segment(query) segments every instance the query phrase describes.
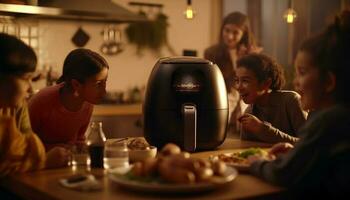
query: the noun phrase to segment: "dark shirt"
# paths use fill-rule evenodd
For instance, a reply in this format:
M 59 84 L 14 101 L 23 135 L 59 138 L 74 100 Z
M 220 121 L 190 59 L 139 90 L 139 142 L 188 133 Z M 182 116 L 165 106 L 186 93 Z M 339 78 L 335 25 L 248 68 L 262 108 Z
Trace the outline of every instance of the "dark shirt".
M 256 105 L 252 104 L 247 107 L 245 113 L 253 114 L 255 116 L 264 123 L 264 129 L 260 132 L 255 134 L 247 132 L 241 130 L 241 139 L 246 140 L 250 140 L 261 141 L 269 143 L 286 142 L 293 143 L 298 140 L 298 131 L 305 123 L 307 116 L 307 112 L 303 111 L 300 104 L 300 95 L 296 92 L 284 90 L 277 90 L 279 91 L 274 91 L 269 94 L 269 99 L 267 105 L 261 106 Z
M 315 192 L 326 197 L 342 197 L 345 195 L 349 195 L 350 189 L 350 107 L 342 105 L 337 105 L 318 113 L 311 119 L 307 121 L 304 127 L 300 130 L 302 136 L 299 141 L 291 151 L 275 160 L 270 162 L 266 161 L 260 161 L 253 163 L 250 170 L 255 175 L 275 184 L 288 187 L 288 188 L 299 192 L 303 195 L 307 193 Z

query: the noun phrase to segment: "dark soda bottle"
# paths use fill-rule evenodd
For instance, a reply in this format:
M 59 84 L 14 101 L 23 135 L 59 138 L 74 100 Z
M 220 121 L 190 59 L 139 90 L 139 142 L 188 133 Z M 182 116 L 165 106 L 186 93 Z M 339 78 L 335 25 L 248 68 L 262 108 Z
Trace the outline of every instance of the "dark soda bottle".
M 91 122 L 90 129 L 90 131 L 87 137 L 87 141 L 90 158 L 90 164 L 92 168 L 103 168 L 104 146 L 106 139 L 102 129 L 102 122 Z

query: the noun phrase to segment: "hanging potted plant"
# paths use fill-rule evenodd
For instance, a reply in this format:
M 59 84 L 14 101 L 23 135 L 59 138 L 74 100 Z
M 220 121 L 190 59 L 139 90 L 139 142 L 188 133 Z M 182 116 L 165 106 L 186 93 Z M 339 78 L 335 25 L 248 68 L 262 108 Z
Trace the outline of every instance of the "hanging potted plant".
M 129 42 L 132 44 L 136 45 L 137 49 L 137 54 L 142 55 L 143 50 L 147 49 L 151 50 L 158 55 L 161 54 L 161 48 L 166 47 L 170 53 L 170 54 L 175 55 L 175 53 L 173 49 L 168 42 L 167 33 L 168 22 L 167 21 L 168 17 L 164 14 L 160 12 L 157 15 L 154 20 L 150 20 L 146 21 L 132 23 L 127 27 L 125 31 Z M 140 11 L 140 15 L 146 16 L 146 12 Z

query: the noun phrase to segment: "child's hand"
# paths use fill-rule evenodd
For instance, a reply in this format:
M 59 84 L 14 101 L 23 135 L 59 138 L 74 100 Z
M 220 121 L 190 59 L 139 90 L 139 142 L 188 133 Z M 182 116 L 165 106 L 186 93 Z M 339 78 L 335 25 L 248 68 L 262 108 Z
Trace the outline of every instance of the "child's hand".
M 282 154 L 285 154 L 286 153 L 293 148 L 295 147 L 292 144 L 288 143 L 278 143 L 276 144 L 270 149 L 269 154 L 273 155 L 278 156 Z
M 4 108 L 0 108 L 0 123 L 2 127 L 5 131 L 5 133 L 13 133 L 11 134 L 6 134 L 9 136 L 8 141 L 12 141 L 13 139 L 19 135 L 22 135 L 19 131 L 16 124 L 16 120 L 15 118 L 16 112 L 15 108 L 6 107 Z
M 254 162 L 259 161 L 272 161 L 276 159 L 276 156 L 271 154 L 269 154 L 264 156 L 260 155 L 251 155 L 247 157 L 248 163 L 251 164 Z
M 4 108 L 0 108 L 0 116 L 5 117 L 11 117 L 15 116 L 15 108 L 6 107 Z
M 252 155 L 251 155 L 247 157 L 248 163 L 251 164 L 254 162 L 258 161 L 262 161 L 265 160 L 262 156 Z
M 238 120 L 241 124 L 244 131 L 257 134 L 261 132 L 263 128 L 263 122 L 253 115 L 251 114 L 246 113 L 242 115 L 238 118 Z
M 68 150 L 64 148 L 60 147 L 55 147 L 51 149 L 51 150 L 47 152 L 46 167 L 47 168 L 56 168 L 63 167 L 67 166 L 71 155 L 71 152 Z

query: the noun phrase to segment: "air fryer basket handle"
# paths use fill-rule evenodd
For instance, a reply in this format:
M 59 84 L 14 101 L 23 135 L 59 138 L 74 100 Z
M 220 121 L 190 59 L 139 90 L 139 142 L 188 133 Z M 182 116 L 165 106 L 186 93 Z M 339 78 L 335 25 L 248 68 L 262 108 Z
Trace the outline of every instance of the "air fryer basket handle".
M 194 152 L 196 149 L 196 137 L 197 117 L 197 113 L 195 105 L 184 104 L 183 106 L 184 120 L 184 149 L 185 151 Z

